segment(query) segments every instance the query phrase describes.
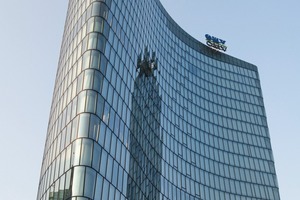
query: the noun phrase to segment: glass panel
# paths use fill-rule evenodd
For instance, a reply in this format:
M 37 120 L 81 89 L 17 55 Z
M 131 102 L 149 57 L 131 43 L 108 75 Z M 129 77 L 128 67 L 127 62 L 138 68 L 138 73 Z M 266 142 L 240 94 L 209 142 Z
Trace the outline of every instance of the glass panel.
M 95 113 L 96 113 L 96 103 L 97 93 L 93 91 L 87 91 L 86 106 L 86 112 Z
M 103 114 L 102 119 L 106 124 L 108 124 L 110 116 L 109 112 L 110 108 L 108 103 L 105 103 L 104 110 Z
M 82 73 L 78 76 L 77 81 L 77 89 L 76 94 L 77 94 L 82 91 L 83 76 L 83 73 Z
M 81 146 L 81 140 L 78 140 L 74 141 L 74 142 L 72 146 L 72 154 L 71 165 L 72 167 L 78 165 L 79 165 L 80 154 Z
M 91 68 L 97 69 L 101 69 L 99 68 L 100 66 L 100 53 L 97 51 L 92 51 L 91 56 Z
M 95 198 L 93 199 L 98 200 L 102 200 L 102 191 L 103 179 L 98 173 L 97 178 L 96 187 L 95 194 Z
M 108 11 L 108 9 L 106 5 L 104 4 L 103 3 L 101 7 L 100 5 L 100 16 L 101 16 L 105 19 L 107 19 Z
M 92 89 L 93 87 L 93 78 L 94 70 L 86 70 L 85 73 L 83 85 L 83 89 Z
M 100 72 L 96 71 L 95 70 L 94 81 L 93 89 L 95 90 L 99 93 L 101 93 L 102 88 L 103 76 Z
M 95 2 L 94 4 L 93 2 L 92 12 L 92 16 L 99 16 L 100 14 L 100 6 L 101 6 L 100 2 Z
M 97 45 L 97 33 L 91 33 L 89 34 L 88 49 L 96 49 Z
M 103 199 L 110 199 L 108 198 L 109 196 L 109 182 L 104 179 L 103 192 L 102 200 Z
M 100 129 L 100 120 L 97 116 L 93 115 L 91 115 L 90 122 L 89 138 L 91 138 L 95 140 L 96 142 L 98 139 L 98 137 Z
M 81 152 L 82 150 L 81 157 L 81 165 L 91 166 L 92 159 L 93 147 L 93 141 L 88 139 L 83 139 L 82 141 L 82 145 Z
M 65 190 L 65 193 L 64 198 L 66 199 L 71 196 L 71 191 L 70 193 L 71 189 L 70 187 L 71 175 L 71 171 L 73 170 L 69 170 L 66 174 Z
M 93 199 L 94 195 L 95 181 L 96 176 L 96 172 L 90 168 L 87 168 L 86 171 L 85 183 L 84 196 L 89 197 L 87 198 Z
M 106 175 L 106 169 L 107 159 L 108 153 L 107 155 L 106 151 L 102 150 L 101 161 L 100 169 L 100 173 L 104 178 Z
M 106 130 L 106 126 L 101 120 L 100 125 L 100 130 L 98 142 L 102 147 L 104 146 L 105 136 Z
M 84 112 L 85 104 L 86 96 L 86 92 L 85 91 L 81 92 L 78 96 L 78 101 L 77 110 L 77 114 L 83 112 Z
M 83 57 L 82 66 L 82 70 L 89 68 L 90 60 L 90 51 L 88 51 L 84 53 Z M 89 40 L 91 41 L 92 44 L 93 39 Z
M 94 143 L 94 148 L 92 166 L 94 169 L 98 171 L 99 169 L 100 160 L 101 156 L 101 149 L 98 143 Z
M 99 34 L 98 36 L 97 49 L 102 52 L 104 52 L 105 48 L 105 42 L 106 40 L 102 34 Z
M 88 21 L 87 32 L 90 33 L 88 32 L 93 32 L 94 24 L 94 18 L 90 18 Z
M 78 126 L 78 122 L 79 116 L 76 116 L 72 122 L 72 134 L 71 141 L 75 140 L 77 138 Z
M 102 54 L 101 53 L 101 57 L 100 61 L 101 59 L 100 70 L 103 75 L 105 75 L 107 67 L 107 62 L 108 62 L 106 57 Z
M 82 196 L 83 194 L 84 178 L 85 167 L 75 167 L 74 170 L 73 180 L 72 189 L 72 196 Z
M 85 113 L 83 114 L 81 114 L 80 117 L 79 123 L 78 134 L 78 138 L 83 137 L 88 137 L 89 123 L 89 121 L 90 115 Z
M 103 23 L 103 19 L 99 17 L 96 17 L 95 20 L 95 26 L 94 31 L 97 32 L 101 32 L 102 34 L 103 30 L 103 26 L 104 24 Z

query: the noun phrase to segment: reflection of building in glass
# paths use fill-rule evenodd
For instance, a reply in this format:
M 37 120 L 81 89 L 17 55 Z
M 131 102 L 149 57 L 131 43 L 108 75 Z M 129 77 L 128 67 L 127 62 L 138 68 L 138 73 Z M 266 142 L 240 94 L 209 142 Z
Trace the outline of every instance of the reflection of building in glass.
M 131 132 L 130 143 L 129 150 L 131 154 L 129 170 L 127 193 L 127 197 L 129 200 L 134 199 L 159 199 L 160 195 L 160 189 L 161 165 L 162 139 L 160 133 L 160 120 L 161 100 L 159 94 L 159 89 L 154 74 L 154 70 L 158 67 L 154 56 L 154 54 L 150 61 L 149 53 L 146 48 L 143 62 L 139 57 L 138 62 L 139 74 L 135 80 L 134 85 L 134 90 L 132 98 L 132 112 L 130 128 Z
M 177 25 L 166 12 L 159 0 L 104 0 L 100 1 L 78 0 L 69 2 L 68 12 L 55 84 L 39 184 L 37 199 L 46 200 L 58 197 L 64 190 L 64 198 L 73 200 L 102 199 L 170 199 L 174 200 L 185 199 L 276 200 L 280 200 L 270 139 L 257 67 L 243 61 L 209 48 L 190 36 Z M 143 68 L 143 60 L 138 58 L 145 45 L 159 57 L 159 74 L 154 64 L 150 68 Z M 140 68 L 136 72 L 137 60 Z
M 70 190 L 60 190 L 57 192 L 50 192 L 49 199 L 50 200 L 64 200 L 70 197 L 71 195 L 71 194 Z

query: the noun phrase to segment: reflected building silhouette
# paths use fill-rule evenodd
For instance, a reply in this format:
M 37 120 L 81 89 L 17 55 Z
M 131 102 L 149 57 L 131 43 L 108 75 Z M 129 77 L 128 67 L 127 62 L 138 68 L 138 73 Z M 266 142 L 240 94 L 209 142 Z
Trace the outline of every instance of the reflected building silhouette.
M 141 54 L 138 59 L 137 70 L 139 70 L 138 76 L 136 78 L 134 84 L 134 90 L 132 98 L 132 108 L 130 129 L 131 131 L 130 145 L 129 150 L 131 154 L 127 190 L 127 197 L 129 200 L 142 199 L 159 199 L 161 179 L 161 170 L 162 136 L 160 132 L 161 99 L 159 95 L 159 88 L 154 72 L 157 68 L 157 61 L 155 57 L 155 53 L 152 53 L 151 59 L 149 51 L 145 48 L 143 60 Z

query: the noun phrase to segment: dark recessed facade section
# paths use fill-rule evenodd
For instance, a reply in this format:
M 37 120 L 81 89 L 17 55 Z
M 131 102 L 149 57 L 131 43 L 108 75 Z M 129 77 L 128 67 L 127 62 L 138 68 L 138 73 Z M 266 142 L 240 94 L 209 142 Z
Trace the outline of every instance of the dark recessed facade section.
M 73 200 L 141 199 L 204 200 L 219 199 L 242 200 L 280 200 L 279 191 L 267 122 L 257 68 L 253 65 L 225 54 L 210 49 L 184 32 L 169 16 L 158 0 L 82 0 L 74 1 L 70 0 L 54 90 L 37 197 L 38 200 L 56 200 L 60 199 Z

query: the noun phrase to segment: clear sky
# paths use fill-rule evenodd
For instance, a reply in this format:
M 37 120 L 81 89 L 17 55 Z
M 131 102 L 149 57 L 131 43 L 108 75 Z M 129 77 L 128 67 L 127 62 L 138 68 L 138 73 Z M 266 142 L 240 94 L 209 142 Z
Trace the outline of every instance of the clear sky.
M 192 36 L 205 43 L 204 35 L 208 33 L 225 40 L 228 47 L 227 53 L 235 57 L 245 60 L 258 66 L 260 75 L 276 167 L 282 200 L 298 200 L 300 183 L 300 94 L 299 90 L 300 82 L 300 56 L 299 52 L 300 42 L 300 0 L 262 0 L 241 1 L 233 0 L 222 1 L 182 0 L 161 0 L 166 9 L 177 23 Z M 31 200 L 36 198 L 40 170 L 56 72 L 67 7 L 67 0 L 56 0 L 46 1 L 36 0 L 18 1 L 0 0 L 0 67 L 1 71 L 0 86 L 0 177 L 1 199 L 14 200 Z

